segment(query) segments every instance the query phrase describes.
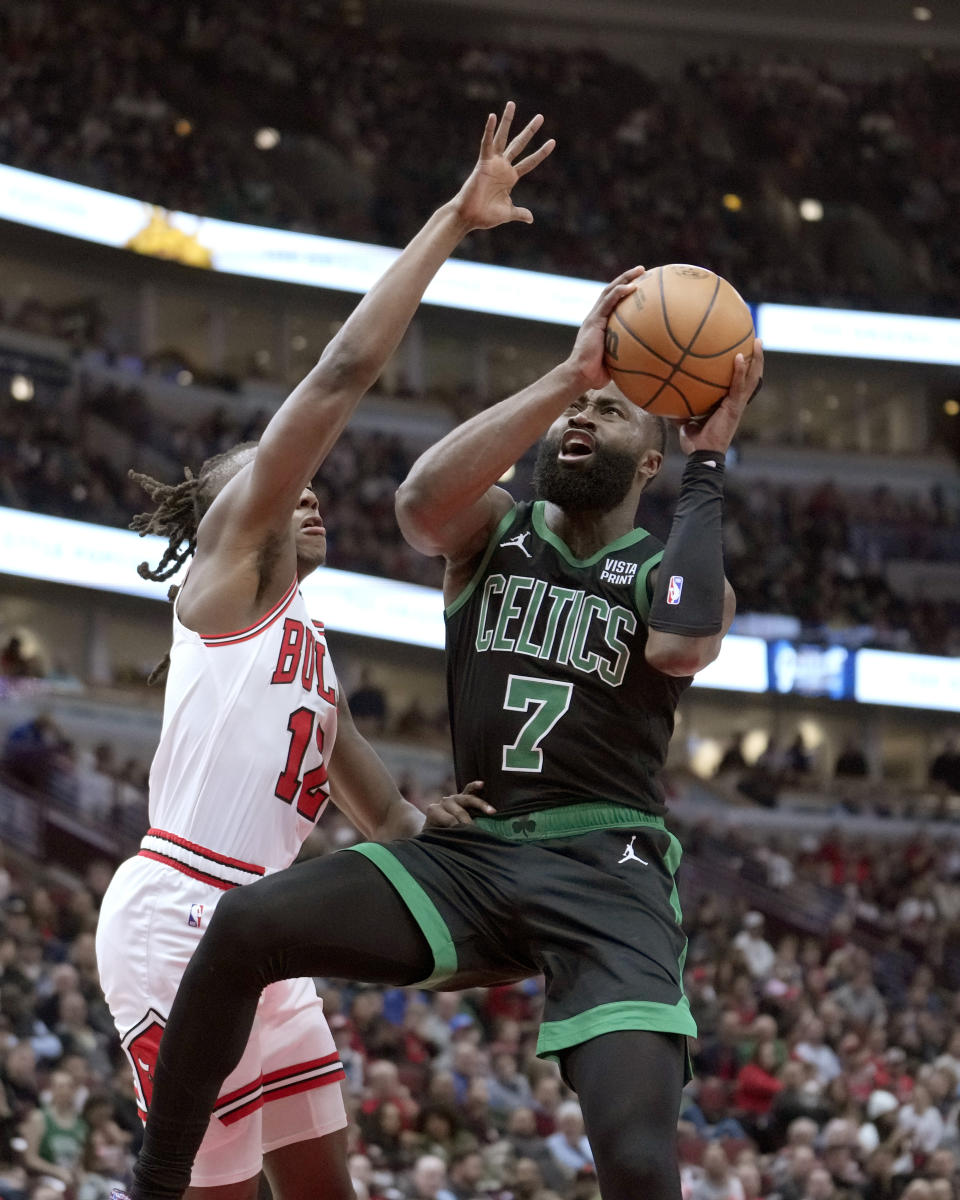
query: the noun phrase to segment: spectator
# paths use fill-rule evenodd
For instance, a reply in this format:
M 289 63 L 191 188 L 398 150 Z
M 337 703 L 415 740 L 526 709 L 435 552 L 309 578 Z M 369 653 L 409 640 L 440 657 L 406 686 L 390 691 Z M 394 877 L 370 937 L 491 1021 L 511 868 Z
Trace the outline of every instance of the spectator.
M 547 1148 L 546 1141 L 537 1131 L 536 1119 L 532 1108 L 519 1107 L 511 1112 L 508 1122 L 506 1141 L 516 1161 L 531 1161 L 536 1165 L 542 1186 L 544 1179 L 553 1186 L 563 1187 L 564 1176 Z
M 841 1067 L 836 1054 L 825 1040 L 825 1032 L 823 1022 L 815 1017 L 809 1017 L 806 1022 L 804 1034 L 795 1046 L 793 1052 L 796 1058 L 812 1066 L 820 1083 L 824 1085 L 841 1073 Z
M 853 1024 L 863 1028 L 882 1022 L 886 1014 L 886 1007 L 880 994 L 873 982 L 873 976 L 871 966 L 867 963 L 857 968 L 851 980 L 834 991 L 831 997 Z
M 733 944 L 743 955 L 752 976 L 756 979 L 764 979 L 771 973 L 776 957 L 773 948 L 764 936 L 764 917 L 760 912 L 752 911 L 744 916 L 743 929 L 735 936 Z
M 840 1200 L 837 1190 L 829 1171 L 822 1167 L 814 1167 L 808 1177 L 805 1192 L 800 1200 Z
M 66 1071 L 55 1071 L 51 1078 L 51 1097 L 49 1102 L 34 1110 L 25 1120 L 22 1128 L 23 1136 L 27 1144 L 23 1154 L 23 1162 L 28 1171 L 54 1177 L 70 1187 L 74 1184 L 83 1154 L 88 1132 L 87 1124 L 78 1113 L 76 1105 L 76 1084 Z
M 798 1145 L 791 1148 L 782 1165 L 781 1177 L 777 1194 L 781 1200 L 802 1200 L 807 1193 L 809 1176 L 818 1163 L 812 1145 Z
M 411 1185 L 406 1194 L 409 1200 L 456 1200 L 455 1196 L 446 1185 L 446 1168 L 443 1159 L 435 1155 L 428 1154 L 420 1156 L 415 1162 L 411 1176 Z
M 448 1187 L 455 1200 L 479 1200 L 482 1191 L 481 1184 L 485 1175 L 485 1167 L 482 1155 L 477 1150 L 469 1150 L 460 1153 L 451 1160 L 448 1170 Z
M 750 1061 L 742 1067 L 738 1075 L 732 1101 L 737 1116 L 747 1132 L 756 1139 L 767 1128 L 774 1099 L 783 1086 L 782 1080 L 777 1075 L 778 1060 L 776 1044 L 772 1041 L 758 1041 Z
M 929 779 L 931 783 L 939 784 L 946 790 L 955 794 L 960 794 L 960 749 L 955 735 L 950 735 L 945 741 L 943 747 L 931 762 L 929 770 Z
M 935 1150 L 940 1143 L 944 1132 L 943 1120 L 941 1115 L 932 1103 L 929 1091 L 923 1084 L 917 1084 L 913 1089 L 910 1101 L 901 1108 L 898 1115 L 898 1126 L 907 1133 L 906 1145 L 912 1154 L 916 1166 L 920 1167 Z
M 851 738 L 846 741 L 835 763 L 834 770 L 835 777 L 847 779 L 864 778 L 869 774 L 869 768 L 866 757 L 859 743 L 855 739 Z
M 741 1181 L 732 1169 L 723 1146 L 718 1142 L 711 1142 L 704 1151 L 702 1168 L 702 1174 L 694 1180 L 689 1190 L 689 1200 L 744 1200 L 744 1191 Z
M 540 1167 L 536 1161 L 530 1158 L 518 1158 L 514 1164 L 510 1181 L 512 1189 L 512 1200 L 542 1200 L 544 1193 L 544 1177 Z
M 740 732 L 732 735 L 731 739 L 722 756 L 716 770 L 716 775 L 721 776 L 727 773 L 742 771 L 746 768 L 746 761 L 743 752 L 744 733 Z
M 129 1185 L 131 1178 L 126 1141 L 115 1127 L 103 1126 L 89 1130 L 81 1161 L 79 1179 L 76 1190 L 76 1200 L 110 1200 L 114 1189 L 126 1189 Z
M 568 1178 L 572 1179 L 581 1168 L 594 1166 L 593 1154 L 584 1130 L 583 1119 L 579 1104 L 574 1101 L 569 1101 L 560 1105 L 556 1114 L 557 1131 L 546 1139 L 548 1151 L 560 1169 L 564 1171 Z
M 504 1052 L 495 1055 L 492 1063 L 493 1073 L 488 1083 L 490 1111 L 495 1115 L 503 1117 L 520 1107 L 529 1107 L 532 1101 L 532 1094 L 528 1080 L 519 1070 L 515 1054 Z
M 28 658 L 24 655 L 22 639 L 15 635 L 10 637 L 6 643 L 0 651 L 0 675 L 12 678 L 22 678 L 38 674 L 37 666 L 34 660 Z
M 837 1117 L 829 1121 L 823 1131 L 822 1161 L 825 1168 L 829 1172 L 834 1185 L 841 1193 L 852 1191 L 856 1194 L 863 1181 L 863 1176 L 856 1156 L 859 1150 L 855 1126 L 848 1119 Z
M 895 1155 L 888 1145 L 880 1145 L 869 1153 L 865 1165 L 865 1182 L 862 1189 L 863 1200 L 896 1200 L 902 1189 L 902 1182 L 894 1174 Z
M 43 1062 L 51 1063 L 59 1059 L 63 1051 L 61 1042 L 35 1014 L 33 990 L 28 981 L 21 982 L 11 979 L 0 984 L 0 1007 L 7 1020 L 10 1031 L 18 1038 L 29 1041 L 37 1058 Z
M 35 789 L 43 790 L 51 781 L 55 768 L 57 753 L 63 741 L 62 735 L 50 717 L 43 712 L 13 728 L 7 736 L 0 765 L 19 781 Z
M 349 706 L 357 726 L 365 736 L 381 736 L 385 731 L 387 719 L 387 706 L 385 692 L 374 681 L 369 667 L 365 666 L 362 670 L 359 685 L 349 696 Z
M 811 773 L 813 765 L 812 756 L 806 746 L 803 731 L 798 731 L 786 754 L 787 769 L 792 777 L 802 779 Z
M 405 1136 L 402 1112 L 399 1105 L 385 1099 L 371 1112 L 361 1114 L 358 1119 L 363 1141 L 372 1159 L 392 1172 L 400 1172 L 410 1166 L 413 1160 L 413 1149 L 409 1138 Z
M 737 1163 L 735 1171 L 743 1192 L 744 1200 L 764 1200 L 762 1175 L 757 1162 L 753 1160 L 747 1160 Z

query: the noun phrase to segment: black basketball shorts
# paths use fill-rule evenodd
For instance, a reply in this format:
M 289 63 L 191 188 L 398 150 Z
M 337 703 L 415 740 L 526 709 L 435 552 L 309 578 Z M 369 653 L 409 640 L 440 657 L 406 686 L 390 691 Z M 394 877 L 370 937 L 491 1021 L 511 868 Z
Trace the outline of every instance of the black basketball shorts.
M 606 1032 L 648 1030 L 696 1037 L 696 1028 L 681 984 L 686 947 L 675 880 L 682 847 L 660 818 L 616 804 L 597 802 L 560 807 L 521 816 L 483 817 L 466 826 L 425 830 L 416 837 L 387 844 L 365 843 L 350 847 L 376 865 L 403 899 L 432 948 L 435 970 L 420 986 L 447 989 L 494 985 L 543 974 L 546 982 L 545 1010 L 536 1053 L 547 1058 Z

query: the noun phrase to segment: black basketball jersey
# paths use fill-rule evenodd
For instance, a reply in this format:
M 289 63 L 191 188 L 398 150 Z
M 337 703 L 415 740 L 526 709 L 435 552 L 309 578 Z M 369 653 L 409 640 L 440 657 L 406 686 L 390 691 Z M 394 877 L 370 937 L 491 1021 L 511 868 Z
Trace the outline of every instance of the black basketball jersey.
M 678 700 L 690 681 L 655 672 L 645 661 L 650 573 L 662 558 L 663 544 L 639 527 L 583 561 L 576 559 L 562 540 L 547 527 L 543 501 L 516 505 L 498 526 L 471 582 L 446 610 L 447 678 L 457 785 L 479 778 L 485 782 L 484 798 L 500 812 L 522 812 L 594 800 L 614 801 L 660 815 L 665 808 L 658 775 L 666 756 Z

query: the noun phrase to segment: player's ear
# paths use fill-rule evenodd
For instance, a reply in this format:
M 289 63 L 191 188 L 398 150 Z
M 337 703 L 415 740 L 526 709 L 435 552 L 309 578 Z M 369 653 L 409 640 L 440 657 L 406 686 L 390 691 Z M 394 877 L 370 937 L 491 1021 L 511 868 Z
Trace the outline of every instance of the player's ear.
M 648 483 L 658 475 L 662 466 L 664 457 L 661 451 L 650 447 L 642 452 L 638 465 L 638 475 L 645 477 Z

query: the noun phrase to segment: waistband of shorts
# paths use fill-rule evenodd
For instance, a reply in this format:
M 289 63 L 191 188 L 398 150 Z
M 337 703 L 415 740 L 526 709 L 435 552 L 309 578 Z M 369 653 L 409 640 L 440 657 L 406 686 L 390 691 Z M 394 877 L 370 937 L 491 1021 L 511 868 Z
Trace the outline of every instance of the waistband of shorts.
M 266 869 L 262 866 L 224 855 L 161 829 L 151 828 L 143 838 L 138 855 L 169 866 L 187 876 L 222 890 L 228 890 L 259 879 L 266 874 Z
M 555 807 L 524 814 L 505 814 L 475 818 L 473 824 L 486 832 L 509 841 L 525 842 L 570 837 L 612 828 L 634 828 L 641 826 L 666 831 L 664 820 L 661 816 L 644 812 L 622 804 L 604 801 L 595 801 Z

